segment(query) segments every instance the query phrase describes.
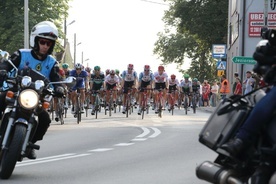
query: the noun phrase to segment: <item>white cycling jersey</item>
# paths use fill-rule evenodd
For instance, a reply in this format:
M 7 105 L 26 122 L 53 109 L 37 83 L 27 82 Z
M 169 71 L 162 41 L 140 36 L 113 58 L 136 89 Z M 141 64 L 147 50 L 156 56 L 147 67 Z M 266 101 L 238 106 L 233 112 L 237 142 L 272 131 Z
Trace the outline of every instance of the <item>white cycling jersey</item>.
M 153 74 L 155 83 L 164 83 L 168 81 L 168 77 L 167 73 L 163 72 L 160 76 L 159 72 L 156 72 Z
M 119 77 L 116 75 L 110 76 L 112 75 L 108 74 L 105 79 L 105 82 L 111 85 L 116 84 L 114 83 L 119 83 Z

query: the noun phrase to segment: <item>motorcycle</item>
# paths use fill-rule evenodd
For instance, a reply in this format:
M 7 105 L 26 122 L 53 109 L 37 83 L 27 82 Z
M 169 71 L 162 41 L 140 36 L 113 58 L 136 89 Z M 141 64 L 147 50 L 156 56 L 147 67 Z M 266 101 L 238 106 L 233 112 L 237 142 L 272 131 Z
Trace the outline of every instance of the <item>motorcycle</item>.
M 259 173 L 267 174 L 270 176 L 264 176 L 271 178 L 270 183 L 275 183 L 276 175 L 272 173 L 275 172 L 275 165 L 273 165 L 276 160 L 276 139 L 275 135 L 276 125 L 276 116 L 274 116 L 265 128 L 262 129 L 259 137 L 255 144 L 241 153 L 235 156 L 231 155 L 220 147 L 234 138 L 238 130 L 245 121 L 258 101 L 266 95 L 265 91 L 261 88 L 243 96 L 232 96 L 220 102 L 220 103 L 209 118 L 199 134 L 199 142 L 206 146 L 218 154 L 218 155 L 214 161 L 205 161 L 196 167 L 196 176 L 201 179 L 211 183 L 220 184 L 237 184 L 260 183 L 261 179 L 254 174 Z M 268 170 L 268 168 L 272 168 L 272 170 Z
M 0 125 L 1 129 L 0 136 L 0 141 L 1 145 L 0 150 L 0 177 L 3 179 L 9 179 L 13 172 L 17 161 L 22 161 L 28 154 L 28 150 L 33 149 L 39 150 L 40 146 L 31 142 L 32 138 L 35 134 L 38 125 L 37 116 L 43 109 L 49 109 L 51 98 L 54 93 L 50 86 L 57 84 L 65 84 L 70 86 L 74 81 L 74 77 L 68 77 L 65 81 L 55 82 L 50 82 L 41 74 L 31 69 L 25 69 L 20 71 L 13 65 L 11 61 L 7 61 L 14 67 L 12 74 L 4 70 L 0 70 L 1 76 L 6 76 L 5 84 L 8 86 L 8 91 L 6 91 L 6 97 L 7 106 L 3 114 Z

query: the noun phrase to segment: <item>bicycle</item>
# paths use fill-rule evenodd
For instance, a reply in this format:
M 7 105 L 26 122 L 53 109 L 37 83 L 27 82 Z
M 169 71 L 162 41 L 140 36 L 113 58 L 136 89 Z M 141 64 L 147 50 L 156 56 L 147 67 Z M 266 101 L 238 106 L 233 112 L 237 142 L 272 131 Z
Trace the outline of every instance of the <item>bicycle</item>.
M 96 90 L 92 92 L 92 95 L 96 96 L 95 97 L 94 106 L 95 118 L 97 119 L 99 111 L 100 113 L 101 111 L 101 102 L 99 94 L 99 90 Z M 93 112 L 93 109 L 92 110 Z
M 175 103 L 175 92 L 177 91 L 172 90 L 168 95 L 168 99 L 169 105 L 168 103 L 169 107 L 168 111 L 169 109 L 169 113 L 171 110 L 172 115 L 173 115 Z
M 184 94 L 184 101 L 183 99 L 184 103 L 185 114 L 187 114 L 187 113 L 189 106 L 189 99 L 188 94 L 186 91 Z
M 153 90 L 149 88 L 143 88 L 143 95 L 141 97 L 141 102 L 140 107 L 141 105 L 141 110 L 142 120 L 144 117 L 144 113 L 146 110 L 147 115 L 149 112 L 148 97 L 148 90 Z
M 113 109 L 115 114 L 116 112 L 116 106 L 113 101 L 113 94 L 116 89 L 110 89 L 109 92 L 110 98 L 109 96 L 109 101 L 108 105 L 109 107 L 109 116 L 111 116 L 112 112 Z
M 85 93 L 85 102 L 86 106 L 85 107 L 86 117 L 88 117 L 88 109 L 90 109 L 89 105 L 90 103 L 90 91 L 89 91 Z
M 163 89 L 158 89 L 158 95 L 157 93 L 155 101 L 156 103 L 155 107 L 158 108 L 158 112 L 157 112 L 159 117 L 161 118 L 162 116 L 163 105 L 164 101 L 163 94 Z
M 64 104 L 64 97 L 58 97 L 57 100 L 57 108 L 56 106 L 57 113 L 56 113 L 61 123 L 62 126 L 64 123 L 64 119 L 63 119 L 65 111 Z
M 75 106 L 76 104 L 75 108 L 75 112 L 74 117 L 77 118 L 77 123 L 79 124 L 81 121 L 81 114 L 83 113 L 81 107 L 80 91 L 80 90 L 78 87 L 77 92 L 76 102 Z
M 134 90 L 130 87 L 131 88 L 128 88 L 126 99 L 126 104 L 125 102 L 126 106 L 126 116 L 127 118 L 129 114 L 130 115 L 133 111 L 133 104 L 131 103 L 132 95 L 132 90 Z
M 196 113 L 197 99 L 198 99 L 197 95 L 198 94 L 194 92 L 192 96 L 192 102 L 191 100 L 193 111 L 193 113 Z

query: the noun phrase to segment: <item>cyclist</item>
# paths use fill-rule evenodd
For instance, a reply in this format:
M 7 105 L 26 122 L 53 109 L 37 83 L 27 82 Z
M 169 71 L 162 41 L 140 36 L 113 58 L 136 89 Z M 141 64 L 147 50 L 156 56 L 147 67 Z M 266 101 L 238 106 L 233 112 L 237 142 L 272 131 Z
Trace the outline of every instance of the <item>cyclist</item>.
M 64 98 L 61 96 L 57 97 L 54 97 L 54 101 L 55 117 L 55 121 L 58 122 L 59 120 L 58 110 L 57 108 L 58 98 L 62 98 L 62 102 L 64 102 Z M 59 76 L 61 81 L 64 80 L 65 80 L 66 76 L 65 78 L 65 73 L 63 69 L 59 68 L 58 67 L 58 72 L 57 72 Z M 66 89 L 66 85 L 63 85 L 64 89 Z M 64 108 L 66 108 L 65 106 Z
M 110 70 L 109 76 L 108 74 L 105 79 L 106 93 L 106 99 L 107 105 L 110 99 L 110 90 L 114 90 L 113 93 L 113 97 L 112 95 L 114 105 L 115 105 L 117 97 L 117 91 L 119 87 L 118 84 L 119 86 L 119 79 L 117 75 L 115 75 L 115 70 Z M 113 108 L 112 107 L 106 106 L 106 110 L 109 110 L 109 108 Z
M 156 108 L 156 98 L 159 92 L 158 90 L 162 90 L 163 92 L 163 97 L 164 101 L 162 103 L 162 107 L 164 107 L 166 96 L 166 89 L 168 89 L 169 85 L 168 80 L 168 76 L 164 69 L 164 66 L 160 65 L 158 68 L 158 71 L 153 74 L 154 76 L 154 80 L 153 84 L 154 86 L 154 90 L 153 97 L 154 105 L 152 109 L 155 110 L 156 115 L 158 112 L 158 108 Z
M 67 63 L 63 63 L 62 66 L 63 71 L 64 71 L 66 79 L 70 74 L 69 65 Z
M 116 74 L 119 78 L 119 88 L 121 89 L 122 87 L 122 80 L 123 80 L 120 74 L 120 71 L 117 69 L 115 69 L 115 72 Z M 121 99 L 122 95 L 122 90 L 120 90 L 118 92 L 118 105 L 121 105 L 122 103 L 122 97 Z
M 168 93 L 174 93 L 175 102 L 174 106 L 175 104 L 177 107 L 178 103 L 177 105 L 178 98 L 179 86 L 179 82 L 177 78 L 176 80 L 176 75 L 174 74 L 173 73 L 170 77 L 168 84 L 169 82 L 169 88 Z M 168 95 L 167 101 L 169 105 L 170 103 L 171 105 L 171 100 Z M 170 104 L 168 107 L 168 110 L 170 110 Z
M 128 88 L 132 88 L 132 95 L 133 99 L 131 99 L 131 102 L 134 103 L 134 101 L 135 93 L 137 92 L 136 87 L 138 79 L 137 73 L 134 69 L 134 65 L 132 64 L 128 64 L 127 66 L 127 70 L 125 70 L 122 72 L 122 76 L 123 82 L 122 80 L 123 94 L 123 108 L 122 113 L 125 114 L 126 108 L 126 101 L 128 90 Z
M 188 105 L 189 108 L 190 106 L 191 99 L 192 87 L 192 83 L 189 79 L 190 75 L 189 77 L 189 74 L 185 74 L 183 75 L 184 79 L 180 84 L 181 94 L 181 99 L 185 98 L 184 97 L 184 95 L 188 95 L 189 100 Z
M 108 76 L 110 73 L 110 69 L 106 69 L 105 74 L 105 76 Z
M 99 90 L 100 90 L 99 96 L 101 97 L 99 98 L 103 98 L 103 90 L 100 89 L 105 89 L 105 76 L 103 72 L 101 72 L 101 70 L 100 66 L 95 66 L 94 69 L 94 73 L 91 74 L 91 78 L 90 87 L 92 93 L 90 97 L 91 104 L 90 105 L 91 110 L 92 108 L 91 115 L 95 115 L 95 105 L 94 107 L 95 99 L 95 92 Z
M 200 94 L 200 87 L 201 89 L 199 82 L 197 78 L 194 78 L 192 81 L 192 90 L 193 94 L 191 95 L 196 95 L 196 107 L 200 106 L 199 105 L 198 102 L 199 104 Z
M 150 70 L 150 66 L 148 65 L 144 65 L 144 71 L 139 74 L 138 83 L 139 89 L 138 87 L 139 91 L 139 104 L 138 115 L 141 115 L 141 103 L 142 97 L 144 90 L 144 88 L 150 88 L 152 87 L 153 79 L 154 79 L 153 76 L 152 72 Z M 150 91 L 148 91 L 148 96 L 147 94 L 148 98 L 150 96 Z M 147 104 L 149 105 L 150 103 L 149 99 L 148 99 Z
M 75 109 L 77 94 L 77 89 L 81 90 L 80 91 L 81 107 L 82 112 L 84 109 L 85 91 L 88 87 L 87 72 L 82 69 L 83 68 L 82 64 L 78 63 L 75 65 L 75 69 L 70 72 L 70 76 L 72 76 L 76 78 L 76 85 L 70 89 L 71 91 L 72 103 L 73 105 L 71 111 L 73 115 L 75 113 Z

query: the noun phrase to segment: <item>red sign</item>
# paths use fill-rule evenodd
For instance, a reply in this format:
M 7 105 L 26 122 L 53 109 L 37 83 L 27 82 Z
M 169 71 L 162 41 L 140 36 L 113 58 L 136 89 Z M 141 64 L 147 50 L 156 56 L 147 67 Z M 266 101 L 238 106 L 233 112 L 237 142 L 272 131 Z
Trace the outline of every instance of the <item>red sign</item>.
M 261 28 L 264 26 L 264 13 L 249 13 L 249 36 L 252 37 L 260 37 Z M 276 13 L 268 13 L 267 22 L 267 26 L 272 29 L 276 29 Z

